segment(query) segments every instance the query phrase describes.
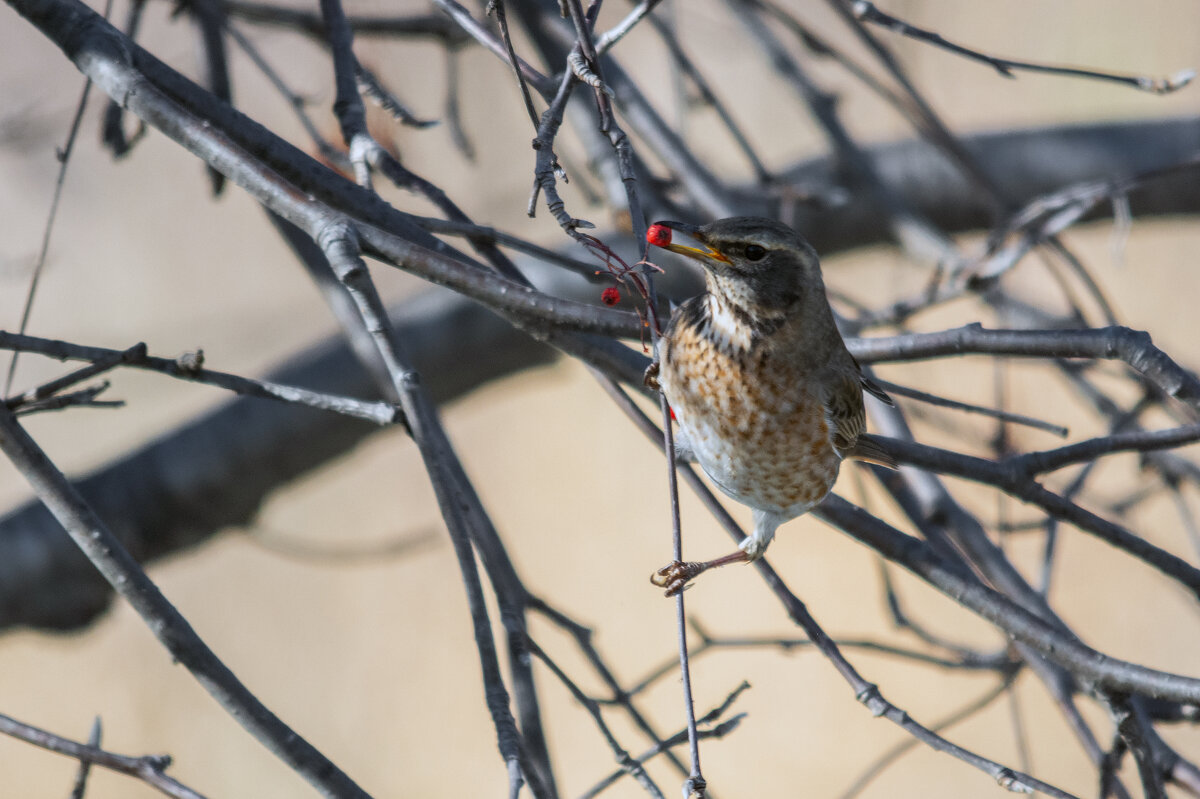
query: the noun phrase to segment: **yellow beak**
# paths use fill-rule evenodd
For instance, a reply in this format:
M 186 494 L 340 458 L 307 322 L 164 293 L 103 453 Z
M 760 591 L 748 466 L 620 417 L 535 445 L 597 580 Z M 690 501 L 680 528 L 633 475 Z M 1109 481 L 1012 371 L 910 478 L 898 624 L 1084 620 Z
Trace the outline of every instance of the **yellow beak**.
M 729 263 L 729 259 L 717 251 L 707 245 L 703 245 L 703 249 L 672 243 L 670 243 L 664 248 L 669 250 L 686 256 L 694 259 L 701 260 L 709 259 L 725 263 Z
M 666 221 L 654 222 L 654 226 L 667 228 L 672 231 L 683 233 L 701 242 L 702 248 L 692 247 L 671 242 L 664 245 L 657 245 L 668 250 L 702 262 L 708 260 L 729 264 L 730 262 L 728 258 L 703 242 L 702 235 L 698 226 L 680 222 Z

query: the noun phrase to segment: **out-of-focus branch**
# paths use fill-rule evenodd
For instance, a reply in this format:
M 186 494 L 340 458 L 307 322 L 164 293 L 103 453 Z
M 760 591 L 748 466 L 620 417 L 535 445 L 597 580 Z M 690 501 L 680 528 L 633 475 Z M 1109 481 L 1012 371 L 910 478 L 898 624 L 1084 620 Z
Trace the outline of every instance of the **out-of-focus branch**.
M 294 405 L 240 397 L 76 482 L 79 492 L 139 559 L 151 560 L 199 543 L 223 528 L 250 523 L 267 493 L 350 450 L 379 428 L 370 423 Z M 410 300 L 390 313 L 398 334 L 405 342 L 433 400 L 443 403 L 505 375 L 548 362 L 554 352 L 475 304 L 449 292 L 436 292 Z M 110 591 L 41 504 L 34 501 L 0 519 L 0 629 L 23 625 L 64 630 L 86 624 L 109 604 Z M 268 377 L 270 382 L 367 397 L 378 392 L 344 340 L 333 338 L 310 347 Z M 221 502 L 211 501 L 213 487 L 220 487 Z M 448 362 L 459 365 L 454 369 L 439 368 Z
M 185 666 L 218 703 L 263 745 L 327 797 L 342 799 L 370 799 L 368 795 L 346 774 L 260 702 L 201 639 L 178 610 L 163 595 L 130 554 L 5 407 L 0 407 L 0 449 L 27 479 L 41 500 L 104 579 L 126 599 L 176 661 Z
M 460 26 L 442 14 L 392 15 L 367 15 L 357 14 L 346 17 L 354 34 L 364 36 L 432 38 L 453 45 L 459 45 L 469 39 Z M 229 15 L 257 25 L 295 29 L 323 40 L 327 35 L 324 19 L 318 14 L 281 5 L 240 0 L 222 0 L 221 4 Z
M 1172 93 L 1188 85 L 1195 77 L 1195 69 L 1185 69 L 1165 78 L 1123 75 L 1103 71 L 1021 61 L 992 56 L 947 40 L 936 32 L 918 27 L 882 11 L 866 0 L 838 0 L 860 20 L 880 26 L 897 34 L 904 35 L 989 66 L 1005 77 L 1015 77 L 1015 71 L 1026 71 L 1120 83 L 1142 91 L 1158 94 Z
M 1161 121 L 1098 123 L 987 133 L 959 137 L 964 147 L 1008 199 L 1023 204 L 1091 179 L 1130 176 L 1185 162 L 1195 157 L 1200 118 L 1192 117 Z M 882 180 L 908 206 L 945 232 L 985 229 L 993 222 L 994 206 L 960 175 L 954 164 L 928 143 L 912 140 L 877 146 L 866 152 Z M 844 186 L 849 201 L 834 208 L 801 211 L 794 225 L 822 255 L 886 241 L 889 227 L 855 185 L 846 185 L 833 159 L 824 157 L 804 162 L 778 176 L 778 181 L 797 186 Z M 1195 213 L 1200 207 L 1200 180 L 1178 173 L 1140 187 L 1129 194 L 1131 214 L 1138 216 Z M 750 213 L 768 213 L 778 204 L 756 191 L 738 196 L 739 207 Z M 1082 218 L 1093 218 L 1112 213 L 1109 204 L 1102 204 Z

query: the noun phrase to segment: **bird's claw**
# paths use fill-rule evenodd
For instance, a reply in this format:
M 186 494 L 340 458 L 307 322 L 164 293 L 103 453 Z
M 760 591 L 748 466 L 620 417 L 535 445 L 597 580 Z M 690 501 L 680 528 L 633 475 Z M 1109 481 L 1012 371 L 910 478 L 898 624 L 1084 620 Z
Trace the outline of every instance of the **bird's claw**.
M 688 588 L 691 580 L 705 569 L 701 563 L 675 561 L 651 574 L 650 581 L 655 585 L 664 589 L 664 596 L 670 597 L 675 596 Z
M 660 371 L 660 365 L 658 361 L 654 361 L 646 368 L 643 377 L 643 384 L 652 391 L 659 391 L 660 389 L 658 378 Z

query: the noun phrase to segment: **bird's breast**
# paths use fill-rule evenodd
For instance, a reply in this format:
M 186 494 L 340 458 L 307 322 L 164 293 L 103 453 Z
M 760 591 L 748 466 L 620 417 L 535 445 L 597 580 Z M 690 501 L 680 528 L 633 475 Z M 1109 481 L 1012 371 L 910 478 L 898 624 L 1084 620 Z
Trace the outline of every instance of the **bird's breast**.
M 821 391 L 792 359 L 766 348 L 733 351 L 720 347 L 694 327 L 678 325 L 664 348 L 659 381 L 680 427 L 690 441 L 700 467 L 726 493 L 744 504 L 792 517 L 806 511 L 828 493 L 837 475 L 841 459 L 833 449 Z

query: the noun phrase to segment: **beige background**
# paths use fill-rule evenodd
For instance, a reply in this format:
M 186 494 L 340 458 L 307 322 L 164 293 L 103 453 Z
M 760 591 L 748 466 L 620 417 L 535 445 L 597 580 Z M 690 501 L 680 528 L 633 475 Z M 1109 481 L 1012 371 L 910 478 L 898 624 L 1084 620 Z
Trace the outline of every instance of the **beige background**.
M 199 550 L 155 565 L 152 575 L 221 656 L 264 701 L 377 797 L 500 795 L 505 779 L 485 707 L 456 566 L 412 444 L 393 432 L 271 498 L 256 530 L 230 530 Z M 114 164 L 97 145 L 96 95 L 70 173 L 31 333 L 114 347 L 145 340 L 157 354 L 203 347 L 214 368 L 257 375 L 289 352 L 334 330 L 323 306 L 255 207 L 235 186 L 213 203 L 201 167 L 164 137 L 151 133 L 126 162 Z M 596 642 L 621 678 L 631 682 L 672 656 L 674 609 L 646 584 L 646 574 L 670 554 L 662 464 L 581 369 L 565 363 L 489 387 L 446 410 L 447 426 L 528 587 L 598 631 Z M 161 649 L 133 613 L 120 605 L 88 631 L 70 637 L 11 631 L 0 640 L 0 711 L 62 734 L 85 738 L 93 714 L 104 717 L 106 747 L 128 753 L 171 752 L 172 774 L 208 796 L 308 796 L 312 791 L 241 730 Z M 735 735 L 703 746 L 705 773 L 720 796 L 837 796 L 872 758 L 905 737 L 858 705 L 827 663 L 812 654 L 738 650 L 708 654 L 694 664 L 697 704 L 705 711 L 745 678 L 754 684 L 735 707 L 750 714 Z M 890 2 L 885 8 L 996 54 L 1158 76 L 1200 65 L 1200 8 L 1189 2 L 943 2 Z M 53 145 L 62 142 L 82 80 L 72 67 L 6 6 L 0 20 L 0 327 L 15 328 L 54 181 Z M 395 132 L 406 164 L 442 185 L 474 218 L 556 246 L 562 242 L 543 211 L 533 222 L 523 215 L 532 166 L 528 130 L 509 76 L 491 56 L 476 49 L 464 57 L 466 125 L 482 153 L 475 167 L 452 155 L 445 129 Z M 1076 531 L 1066 529 L 1054 601 L 1089 642 L 1118 656 L 1195 675 L 1200 658 L 1196 608 L 1185 596 Z M 1196 87 L 1164 99 L 1105 84 L 1038 76 L 1006 80 L 986 69 L 910 43 L 895 43 L 913 77 L 956 130 L 1192 113 L 1200 106 Z M 1071 232 L 1066 239 L 1095 269 L 1128 325 L 1152 329 L 1157 344 L 1195 366 L 1193 268 L 1200 235 L 1193 221 L 1137 222 L 1117 265 L 1108 224 Z M 120 373 L 110 394 L 130 402 L 121 413 L 80 410 L 30 419 L 29 428 L 64 469 L 76 475 L 223 400 L 220 393 L 151 375 Z M 874 560 L 862 547 L 811 519 L 784 527 L 770 557 L 830 633 L 906 640 L 888 629 Z M 750 44 L 718 7 L 679 3 L 676 10 L 693 52 L 776 166 L 819 150 L 822 141 L 801 114 L 780 110 L 783 86 L 762 78 Z M 992 677 L 948 672 L 852 652 L 859 669 L 916 718 L 930 724 L 993 685 Z M 792 635 L 787 619 L 750 570 L 729 569 L 689 593 L 689 610 L 716 634 Z M 614 767 L 590 720 L 549 674 L 538 672 L 562 795 L 575 796 Z M 1022 678 L 1015 699 L 1027 724 L 1034 774 L 1084 795 L 1093 793 L 1091 769 L 1037 682 Z M 970 768 L 921 747 L 892 768 L 865 795 L 945 797 L 989 795 L 1000 790 Z M 433 45 L 363 42 L 359 52 L 424 116 L 440 116 L 441 57 Z M 872 303 L 920 285 L 927 271 L 882 248 L 827 262 L 829 284 Z M 246 28 L 295 86 L 315 99 L 313 111 L 332 135 L 330 71 L 321 51 L 296 37 Z M 74 773 L 70 761 L 0 738 L 0 797 L 64 796 Z M 299 561 L 265 549 L 254 536 L 332 546 L 425 535 L 428 543 L 401 557 L 341 566 Z M 991 367 L 970 360 L 886 369 L 885 377 L 963 398 L 989 399 Z M 1095 432 L 1037 369 L 1014 366 L 1013 407 L 1071 424 L 1076 437 Z M 999 636 L 922 585 L 901 579 L 901 591 L 920 617 L 980 646 L 997 646 Z M 953 730 L 952 739 L 1018 766 L 1008 704 L 1003 701 Z M 235 92 L 240 108 L 304 143 L 287 107 L 238 53 Z M 846 118 L 867 141 L 906 135 L 906 129 L 823 64 L 817 74 L 843 92 Z M 192 34 L 155 4 L 142 37 L 162 58 L 191 74 L 197 61 Z M 1136 515 L 1137 529 L 1174 552 L 1191 552 L 1172 509 L 1163 501 Z M 725 551 L 727 539 L 686 494 L 687 550 L 699 555 Z M 727 175 L 745 170 L 702 115 L 688 125 L 697 150 Z M 586 688 L 600 690 L 563 635 L 537 622 L 533 634 Z M 664 732 L 680 725 L 678 683 L 667 678 L 642 702 Z M 1104 466 L 1091 498 L 1137 485 L 1133 457 Z M 89 797 L 158 795 L 134 781 L 97 771 Z M 0 464 L 0 509 L 25 500 L 28 488 L 8 464 Z M 630 63 L 658 68 L 652 38 L 635 36 L 623 45 Z M 930 329 L 979 317 L 967 302 L 919 320 Z M 414 279 L 380 270 L 378 280 L 391 298 L 420 288 Z M 61 367 L 27 358 L 20 369 L 21 386 L 59 373 Z M 1200 758 L 1200 733 L 1167 730 L 1180 750 Z M 631 752 L 646 745 L 615 712 L 611 723 Z M 961 443 L 962 434 L 920 427 L 922 437 L 934 443 Z M 642 83 L 671 114 L 669 80 Z M 570 188 L 565 195 L 575 214 L 605 221 Z M 668 795 L 676 795 L 677 776 L 658 765 L 652 771 Z M 994 508 L 995 496 L 980 491 L 967 497 L 981 511 Z M 609 791 L 614 798 L 645 795 L 628 780 Z M 1018 562 L 1033 564 L 1036 544 L 1016 542 Z M 1025 447 L 1053 446 L 1046 434 L 1019 434 Z M 812 24 L 838 30 L 821 3 Z M 397 206 L 428 213 L 419 201 L 396 194 Z M 383 10 L 396 4 L 349 3 L 349 10 Z M 569 168 L 580 162 L 577 148 L 563 142 Z M 988 428 L 966 418 L 962 428 L 982 436 Z M 1103 739 L 1108 724 L 1084 703 Z M 852 479 L 839 489 L 857 498 Z

